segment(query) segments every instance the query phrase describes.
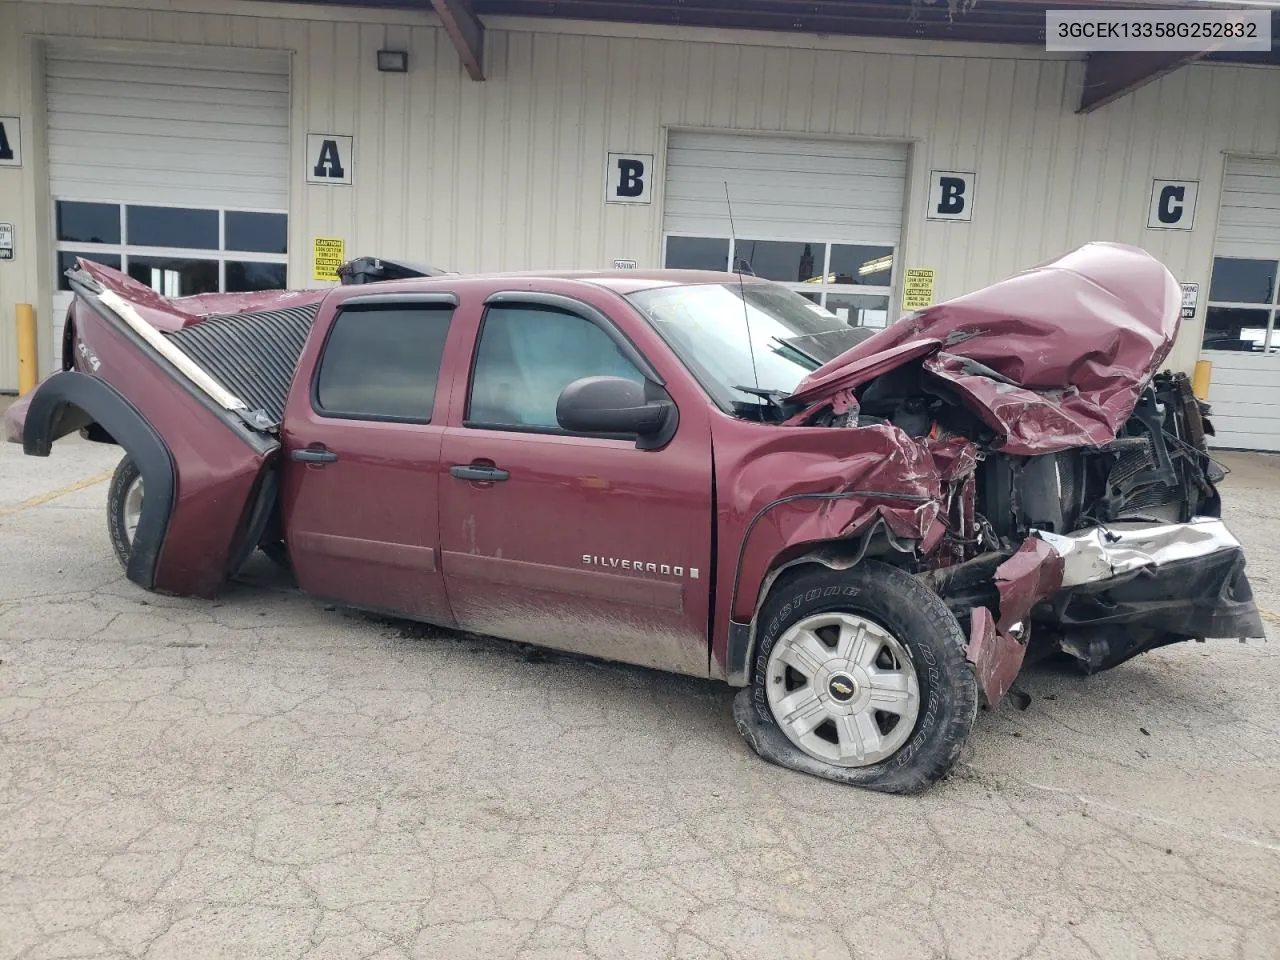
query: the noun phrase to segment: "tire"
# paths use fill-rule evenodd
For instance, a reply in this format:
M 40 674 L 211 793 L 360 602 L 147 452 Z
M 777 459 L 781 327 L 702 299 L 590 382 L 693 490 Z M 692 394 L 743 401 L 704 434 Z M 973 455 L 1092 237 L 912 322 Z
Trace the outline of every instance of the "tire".
M 136 483 L 139 506 L 141 495 L 141 475 L 137 467 L 129 457 L 125 456 L 120 462 L 114 472 L 109 488 L 107 502 L 107 513 L 108 531 L 113 548 L 121 566 L 127 568 L 132 549 L 132 535 L 129 519 L 130 509 L 129 500 Z
M 764 758 L 825 778 L 887 792 L 919 792 L 945 775 L 954 764 L 975 722 L 978 703 L 977 679 L 965 655 L 966 639 L 957 621 L 941 599 L 908 573 L 880 562 L 866 561 L 848 570 L 812 569 L 779 580 L 762 607 L 754 673 L 749 689 L 751 717 L 746 717 L 747 691 L 739 695 L 738 726 Z

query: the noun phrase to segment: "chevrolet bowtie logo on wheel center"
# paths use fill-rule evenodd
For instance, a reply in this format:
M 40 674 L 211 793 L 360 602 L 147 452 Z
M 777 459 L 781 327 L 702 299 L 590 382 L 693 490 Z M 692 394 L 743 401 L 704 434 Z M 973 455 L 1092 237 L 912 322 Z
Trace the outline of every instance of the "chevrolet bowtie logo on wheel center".
M 837 674 L 830 679 L 828 686 L 828 691 L 833 699 L 841 703 L 847 703 L 856 695 L 858 687 L 856 681 L 844 674 Z

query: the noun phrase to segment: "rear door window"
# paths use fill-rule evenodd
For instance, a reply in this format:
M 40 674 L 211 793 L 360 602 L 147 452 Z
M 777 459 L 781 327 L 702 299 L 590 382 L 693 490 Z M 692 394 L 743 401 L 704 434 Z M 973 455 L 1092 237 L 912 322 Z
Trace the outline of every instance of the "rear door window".
M 597 325 L 576 314 L 541 305 L 492 305 L 486 312 L 476 353 L 467 414 L 467 426 L 541 431 L 560 431 L 555 411 L 561 391 L 572 382 L 589 376 L 616 376 L 643 384 L 644 376 L 620 351 L 613 339 Z
M 336 418 L 430 423 L 445 343 L 453 311 L 452 306 L 425 306 L 381 305 L 346 308 L 338 315 L 326 341 L 314 389 L 313 405 L 320 414 Z

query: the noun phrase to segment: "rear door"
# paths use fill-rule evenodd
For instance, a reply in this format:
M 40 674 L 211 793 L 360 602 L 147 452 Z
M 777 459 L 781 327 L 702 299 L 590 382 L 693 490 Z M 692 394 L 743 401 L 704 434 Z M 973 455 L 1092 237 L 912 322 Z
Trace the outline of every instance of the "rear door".
M 712 519 L 712 472 L 710 430 L 705 399 L 694 400 L 686 384 L 667 383 L 682 417 L 674 439 L 660 450 L 639 450 L 634 439 L 572 435 L 558 428 L 555 410 L 560 391 L 575 379 L 599 374 L 664 382 L 663 376 L 600 308 L 562 296 L 506 292 L 482 304 L 465 304 L 465 325 L 479 327 L 471 375 L 443 439 L 441 484 L 442 560 L 450 603 L 461 628 L 524 642 L 693 675 L 707 675 Z
M 437 389 L 456 299 L 450 294 L 374 295 L 343 298 L 327 330 L 318 328 L 299 368 L 313 373 L 296 381 L 287 406 L 283 431 L 283 518 L 288 549 L 300 586 L 307 592 L 365 609 L 378 610 L 445 625 L 452 623 L 439 563 L 438 502 L 440 483 L 441 414 L 447 404 L 447 389 Z

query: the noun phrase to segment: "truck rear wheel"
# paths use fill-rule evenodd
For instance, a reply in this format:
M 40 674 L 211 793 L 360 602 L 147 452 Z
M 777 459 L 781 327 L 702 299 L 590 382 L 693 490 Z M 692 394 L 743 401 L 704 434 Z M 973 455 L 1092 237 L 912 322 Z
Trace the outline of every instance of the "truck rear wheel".
M 755 676 L 736 704 L 740 730 L 764 758 L 826 778 L 888 792 L 917 792 L 945 775 L 954 763 L 975 721 L 978 699 L 975 676 L 965 656 L 966 639 L 958 623 L 943 601 L 908 572 L 869 560 L 847 571 L 818 569 L 784 580 L 772 591 L 761 612 Z
M 140 471 L 127 454 L 119 463 L 113 475 L 108 493 L 107 504 L 108 529 L 112 545 L 120 564 L 127 568 L 133 541 L 141 514 L 143 498 L 143 483 Z

